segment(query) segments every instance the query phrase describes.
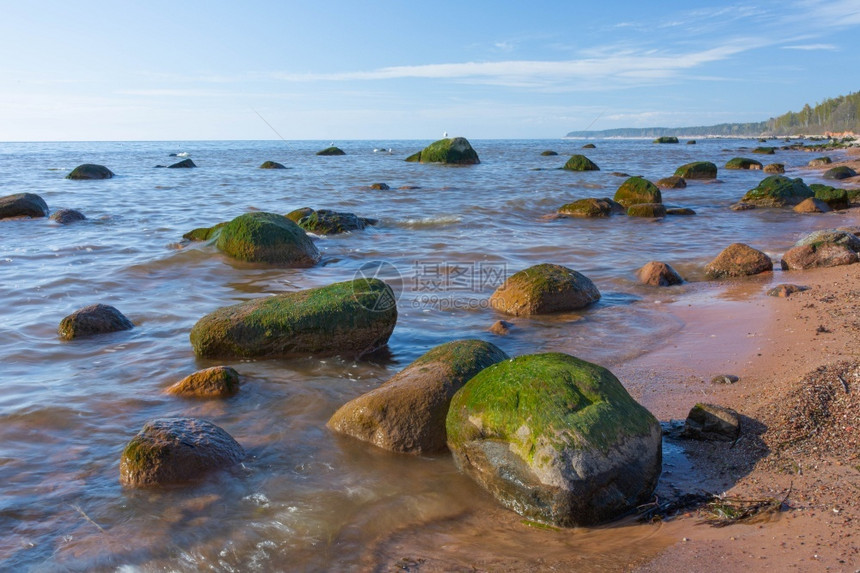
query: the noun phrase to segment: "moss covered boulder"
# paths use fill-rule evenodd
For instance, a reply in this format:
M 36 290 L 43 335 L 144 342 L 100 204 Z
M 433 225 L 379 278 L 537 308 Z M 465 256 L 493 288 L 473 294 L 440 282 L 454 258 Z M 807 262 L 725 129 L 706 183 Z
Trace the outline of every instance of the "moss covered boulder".
M 821 157 L 813 159 L 808 162 L 808 167 L 823 167 L 832 163 L 831 157 L 823 156 L 825 157 Z
M 678 138 L 674 136 L 662 136 L 653 140 L 653 143 L 662 144 L 678 144 L 679 142 Z
M 836 210 L 847 209 L 850 205 L 849 194 L 845 189 L 835 188 L 831 186 L 820 184 L 812 184 L 808 186 L 814 193 L 815 198 L 826 203 L 830 208 Z
M 572 155 L 561 169 L 575 171 L 600 171 L 599 167 L 584 155 Z
M 122 453 L 120 463 L 120 481 L 124 486 L 142 488 L 183 483 L 199 479 L 212 471 L 229 468 L 242 460 L 245 454 L 243 448 L 223 429 L 208 421 L 194 418 L 161 418 L 148 421 L 141 430 L 127 445 Z
M 857 174 L 853 169 L 847 166 L 838 166 L 827 170 L 822 175 L 825 179 L 840 180 L 856 176 Z
M 82 164 L 71 171 L 66 177 L 66 179 L 77 180 L 98 180 L 111 178 L 115 175 L 111 170 L 104 166 L 95 164 Z
M 649 181 L 641 177 L 635 176 L 627 179 L 617 190 L 614 196 L 614 200 L 622 205 L 626 208 L 636 204 L 653 203 L 662 203 L 662 196 L 659 188 Z
M 793 206 L 810 197 L 814 197 L 814 192 L 799 178 L 792 179 L 779 175 L 771 175 L 761 181 L 757 187 L 748 191 L 743 197 L 741 202 L 767 207 Z
M 683 165 L 676 169 L 675 174 L 673 175 L 695 180 L 708 179 L 714 179 L 717 175 L 717 167 L 714 163 L 705 161 L 698 161 Z
M 191 330 L 190 341 L 197 356 L 215 358 L 241 358 L 310 355 L 341 355 L 351 357 L 359 357 L 386 346 L 397 319 L 396 299 L 390 287 L 379 279 L 355 279 L 322 287 L 265 297 L 218 309 L 200 319 Z
M 663 178 L 655 182 L 655 184 L 658 188 L 665 189 L 681 189 L 686 188 L 687 185 L 684 177 L 678 176 L 673 175 L 673 176 Z
M 524 316 L 574 310 L 583 308 L 599 300 L 601 295 L 592 281 L 577 271 L 556 264 L 540 264 L 513 274 L 495 291 L 489 300 L 490 306 L 498 311 L 517 316 Z
M 740 157 L 735 157 L 727 162 L 724 167 L 725 169 L 742 170 L 762 170 L 763 166 L 761 162 L 752 159 Z
M 656 218 L 665 217 L 667 213 L 666 207 L 660 203 L 644 203 L 640 204 L 635 204 L 630 206 L 627 210 L 627 215 L 631 217 L 635 217 Z
M 665 263 L 657 261 L 650 261 L 637 271 L 637 277 L 641 283 L 653 286 L 669 286 L 682 284 L 683 280 L 679 273 L 672 267 Z
M 48 215 L 48 206 L 42 197 L 36 194 L 30 193 L 21 193 L 0 197 L 0 219 L 19 217 L 41 218 Z
M 196 228 L 182 235 L 184 239 L 192 241 L 206 241 L 215 239 L 218 235 L 218 231 L 228 223 L 226 222 L 222 222 L 210 227 Z
M 339 148 L 335 146 L 331 146 L 317 152 L 316 155 L 321 156 L 341 156 L 345 155 L 345 152 Z
M 540 155 L 545 157 L 550 156 L 557 156 L 558 152 L 551 150 L 545 150 L 540 153 Z
M 775 152 L 775 148 L 771 147 L 756 147 L 756 148 L 752 150 L 752 153 L 758 154 L 762 154 L 773 155 Z
M 773 270 L 773 263 L 769 256 L 745 244 L 735 243 L 725 249 L 713 260 L 705 266 L 706 276 L 710 279 L 716 279 L 749 276 Z
M 488 367 L 469 381 L 453 398 L 447 418 L 448 445 L 459 468 L 487 490 L 506 507 L 530 519 L 562 526 L 593 525 L 619 517 L 649 499 L 661 472 L 661 428 L 657 420 L 630 396 L 615 376 L 607 369 L 565 354 L 550 353 L 516 357 Z
M 765 173 L 776 174 L 781 174 L 785 173 L 785 167 L 783 163 L 772 163 L 764 166 L 763 170 Z
M 419 152 L 408 157 L 406 161 L 412 162 L 429 163 L 438 163 L 454 165 L 466 165 L 479 164 L 480 161 L 476 152 L 466 138 L 460 137 L 439 140 L 431 144 Z
M 237 370 L 227 366 L 216 366 L 195 372 L 172 385 L 167 389 L 166 393 L 185 397 L 202 398 L 225 398 L 238 393 L 240 379 Z
M 339 234 L 364 229 L 368 226 L 376 224 L 377 220 L 359 217 L 352 213 L 340 212 L 325 209 L 317 210 L 305 208 L 289 213 L 286 218 L 296 221 L 297 225 L 306 231 L 321 235 Z M 293 218 L 300 214 L 298 218 Z
M 451 399 L 464 384 L 486 367 L 509 358 L 506 354 L 493 344 L 478 340 L 457 340 L 433 348 L 379 387 L 350 401 L 336 411 L 326 425 L 333 430 L 373 444 L 378 447 L 397 452 L 416 454 L 439 452 L 446 449 L 447 437 L 445 422 Z
M 61 338 L 67 340 L 133 329 L 133 323 L 115 307 L 103 304 L 93 304 L 77 310 L 61 320 L 58 331 Z
M 594 218 L 595 217 L 607 217 L 616 214 L 621 214 L 625 213 L 625 208 L 618 203 L 608 198 L 585 198 L 566 204 L 559 208 L 557 212 L 560 214 L 578 217 Z
M 266 161 L 260 165 L 259 169 L 276 169 L 274 170 L 283 169 L 287 167 L 280 163 L 272 161 Z
M 293 267 L 311 267 L 319 261 L 320 254 L 313 242 L 307 235 L 303 229 L 282 215 L 263 212 L 253 212 L 241 215 L 228 223 L 218 230 L 216 245 L 219 250 L 232 257 L 243 261 L 271 263 Z

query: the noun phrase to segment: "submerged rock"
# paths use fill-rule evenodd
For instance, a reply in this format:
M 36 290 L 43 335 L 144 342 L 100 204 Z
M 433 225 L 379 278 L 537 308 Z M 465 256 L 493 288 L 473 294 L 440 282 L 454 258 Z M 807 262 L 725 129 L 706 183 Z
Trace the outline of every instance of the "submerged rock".
M 288 357 L 299 355 L 341 355 L 349 357 L 361 357 L 385 346 L 394 328 L 397 318 L 396 299 L 390 287 L 379 279 L 357 279 L 321 287 L 255 299 L 235 305 L 221 308 L 201 318 L 191 329 L 190 340 L 196 356 L 216 358 Z
M 204 398 L 223 398 L 231 396 L 237 393 L 239 389 L 239 373 L 234 369 L 227 366 L 216 366 L 195 372 L 169 387 L 165 392 L 171 394 L 187 397 Z
M 766 207 L 773 207 L 792 206 L 801 202 L 805 199 L 814 196 L 814 192 L 799 178 L 793 179 L 778 175 L 771 175 L 761 181 L 757 187 L 747 192 L 741 200 L 744 202 Z
M 99 180 L 112 178 L 115 174 L 105 166 L 93 164 L 82 164 L 71 171 L 66 177 L 67 179 L 78 180 Z
M 494 292 L 489 301 L 490 306 L 498 311 L 517 316 L 552 313 L 583 308 L 599 300 L 600 294 L 596 286 L 588 278 L 574 270 L 556 264 L 540 264 L 513 274 Z
M 651 182 L 641 177 L 636 176 L 628 178 L 618 189 L 613 199 L 622 205 L 626 208 L 637 204 L 658 203 L 662 203 L 662 196 L 660 190 Z
M 713 441 L 734 441 L 740 436 L 740 418 L 734 410 L 712 404 L 698 403 L 690 411 L 685 421 L 682 437 L 690 439 Z
M 240 215 L 219 229 L 216 244 L 217 248 L 231 257 L 248 262 L 259 262 L 285 265 L 291 267 L 310 267 L 318 262 L 321 256 L 315 245 L 302 228 L 285 217 L 274 213 L 254 212 Z
M 658 188 L 665 189 L 681 189 L 686 188 L 687 185 L 684 177 L 674 175 L 669 177 L 663 178 L 658 180 L 655 184 Z
M 650 261 L 637 271 L 637 276 L 641 283 L 654 286 L 670 286 L 684 283 L 683 279 L 671 266 L 665 263 L 657 261 Z
M 561 214 L 579 217 L 608 217 L 614 214 L 622 214 L 626 212 L 623 206 L 608 198 L 599 199 L 595 198 L 587 198 L 578 200 L 560 207 L 557 212 Z
M 331 146 L 317 152 L 316 155 L 321 156 L 341 156 L 345 155 L 345 152 L 339 148 L 335 146 Z
M 485 368 L 509 357 L 492 343 L 476 340 L 457 340 L 433 348 L 379 387 L 352 400 L 337 410 L 327 424 L 329 428 L 391 451 L 415 454 L 439 452 L 446 449 L 447 436 L 445 422 L 451 398 L 469 380 Z
M 696 213 L 693 209 L 687 208 L 675 207 L 677 208 L 666 208 L 666 215 L 677 216 L 689 216 L 696 215 Z
M 39 195 L 31 193 L 21 193 L 0 197 L 0 219 L 19 217 L 41 218 L 47 216 L 49 211 L 46 202 Z
M 377 220 L 359 217 L 352 213 L 340 212 L 325 209 L 317 210 L 310 209 L 309 213 L 304 214 L 295 222 L 306 231 L 321 235 L 339 234 L 359 230 L 363 230 L 368 226 L 376 224 Z M 293 219 L 297 211 L 287 214 L 287 218 Z M 299 211 L 306 212 L 307 208 Z
M 681 166 L 675 171 L 674 175 L 694 180 L 703 179 L 715 179 L 717 175 L 717 166 L 713 163 L 705 161 L 699 161 L 686 164 Z
M 637 217 L 656 218 L 665 217 L 667 213 L 665 206 L 660 203 L 645 203 L 641 204 L 635 204 L 630 206 L 627 211 L 627 215 L 631 217 Z
M 266 161 L 260 165 L 259 169 L 287 169 L 284 165 L 280 163 L 272 161 Z
M 754 149 L 753 148 L 752 153 L 759 154 L 766 154 L 771 155 L 775 153 L 775 149 L 772 147 L 758 147 Z
M 101 304 L 94 304 L 79 309 L 61 320 L 58 331 L 60 337 L 66 340 L 95 335 L 133 329 L 133 324 L 129 319 L 113 306 Z
M 741 169 L 746 170 L 762 170 L 763 168 L 762 163 L 756 160 L 740 157 L 735 157 L 727 162 L 724 167 L 727 169 L 733 169 L 737 170 Z
M 227 468 L 241 461 L 245 454 L 243 448 L 223 429 L 205 420 L 193 418 L 161 418 L 148 421 L 141 430 L 124 449 L 120 462 L 120 483 L 126 486 L 143 488 L 182 483 L 198 479 L 211 471 Z
M 572 155 L 561 169 L 575 171 L 600 171 L 599 167 L 584 155 Z
M 169 165 L 168 168 L 197 168 L 196 164 L 190 159 L 186 159 L 179 162 Z
M 767 296 L 786 298 L 795 293 L 809 290 L 809 287 L 805 286 L 790 284 L 781 284 L 767 291 Z
M 390 186 L 385 183 L 374 183 L 372 184 L 371 184 L 370 188 L 374 190 L 390 190 Z
M 714 260 L 707 264 L 705 268 L 706 276 L 710 279 L 716 279 L 749 276 L 773 270 L 773 262 L 766 254 L 742 243 L 734 243 L 722 251 Z
M 506 507 L 528 518 L 562 526 L 593 525 L 619 517 L 649 499 L 661 471 L 661 431 L 659 422 L 630 396 L 618 380 L 607 369 L 565 354 L 551 353 L 518 357 L 500 362 L 485 369 L 469 381 L 453 398 L 447 418 L 448 445 L 458 467 L 487 490 Z
M 50 219 L 60 224 L 67 224 L 86 219 L 86 216 L 80 212 L 74 209 L 61 209 L 51 214 Z
M 410 162 L 431 163 L 438 163 L 456 165 L 466 165 L 479 164 L 480 161 L 476 152 L 466 138 L 460 137 L 439 140 L 431 144 L 419 152 L 408 157 L 406 161 Z

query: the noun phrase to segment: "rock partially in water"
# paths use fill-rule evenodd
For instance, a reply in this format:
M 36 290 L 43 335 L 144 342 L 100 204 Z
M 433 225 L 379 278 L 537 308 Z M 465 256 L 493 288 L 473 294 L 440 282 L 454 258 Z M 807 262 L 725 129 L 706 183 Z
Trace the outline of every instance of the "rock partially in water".
M 734 441 L 740 436 L 740 418 L 734 410 L 712 404 L 698 403 L 690 411 L 685 421 L 682 437 L 689 439 L 712 441 Z
M 438 163 L 453 165 L 471 165 L 480 163 L 479 157 L 467 139 L 462 137 L 456 137 L 439 140 L 429 145 L 421 151 L 410 156 L 406 160 L 407 162 Z
M 561 169 L 575 171 L 599 171 L 600 169 L 598 166 L 584 155 L 572 155 Z
M 498 311 L 517 316 L 524 316 L 574 310 L 586 307 L 600 299 L 600 293 L 591 280 L 574 270 L 556 264 L 540 264 L 513 274 L 494 292 L 489 301 L 490 306 Z
M 623 206 L 608 198 L 599 199 L 595 198 L 588 198 L 578 200 L 560 207 L 557 212 L 561 214 L 579 217 L 586 217 L 590 218 L 599 217 L 608 217 L 614 214 L 624 214 L 626 211 Z
M 306 231 L 321 235 L 332 235 L 359 230 L 363 230 L 368 226 L 376 224 L 377 220 L 359 217 L 352 213 L 340 212 L 325 209 L 317 210 L 306 208 L 289 213 L 286 217 L 292 220 L 300 211 L 303 215 L 295 222 Z
M 705 268 L 706 276 L 710 279 L 716 279 L 749 276 L 773 270 L 772 260 L 764 253 L 742 243 L 734 243 L 722 251 L 714 260 L 707 264 Z
M 445 422 L 451 398 L 469 380 L 486 367 L 509 358 L 505 353 L 491 343 L 477 340 L 458 340 L 435 347 L 416 360 L 381 386 L 350 401 L 336 411 L 326 425 L 333 430 L 373 444 L 381 448 L 401 453 L 420 454 L 446 451 L 447 436 Z
M 705 161 L 697 161 L 680 166 L 673 175 L 695 180 L 706 179 L 715 179 L 717 175 L 717 167 L 714 163 Z
M 276 264 L 292 267 L 311 267 L 319 261 L 321 256 L 313 242 L 303 229 L 284 216 L 273 213 L 259 212 L 242 214 L 219 229 L 216 244 L 217 248 L 229 256 L 244 261 Z
M 228 468 L 241 461 L 245 454 L 244 450 L 225 430 L 205 420 L 193 418 L 159 418 L 147 422 L 142 429 L 126 446 L 120 459 L 120 482 L 123 486 L 142 488 L 183 483 L 198 479 L 213 471 Z
M 211 227 L 203 228 L 197 228 L 182 235 L 184 239 L 192 241 L 208 241 L 217 238 L 218 231 L 228 223 L 226 222 L 221 222 Z
M 797 205 L 805 199 L 814 196 L 814 192 L 805 184 L 801 178 L 792 179 L 778 175 L 771 175 L 761 181 L 757 187 L 748 191 L 742 198 L 742 202 L 768 207 L 777 207 Z
M 669 177 L 663 178 L 658 180 L 655 184 L 658 188 L 665 189 L 681 189 L 686 188 L 687 185 L 684 177 L 674 175 Z
M 774 297 L 787 298 L 794 293 L 809 290 L 810 287 L 792 284 L 781 284 L 767 291 L 766 295 Z
M 821 213 L 830 212 L 831 208 L 825 202 L 813 197 L 804 200 L 800 203 L 793 207 L 793 210 L 798 213 Z
M 585 149 L 592 149 L 596 148 L 596 145 L 592 143 L 589 143 L 585 144 L 580 148 Z
M 662 136 L 653 140 L 653 143 L 664 144 L 675 144 L 679 143 L 678 137 L 672 136 Z
M 821 184 L 812 184 L 809 186 L 815 194 L 815 198 L 822 201 L 828 205 L 831 209 L 836 210 L 847 209 L 850 205 L 849 195 L 847 190 Z
M 185 397 L 204 398 L 223 398 L 231 396 L 238 392 L 240 379 L 237 370 L 227 366 L 215 366 L 195 372 L 166 389 L 166 393 Z
M 740 157 L 735 157 L 727 162 L 724 167 L 727 169 L 744 170 L 762 170 L 763 168 L 762 163 L 756 160 Z
M 661 429 L 658 421 L 631 397 L 617 379 L 607 369 L 565 354 L 551 353 L 517 357 L 486 368 L 468 382 L 453 398 L 447 418 L 448 443 L 458 467 L 487 490 L 506 507 L 530 519 L 562 526 L 588 526 L 617 518 L 649 499 L 661 471 Z
M 169 165 L 168 168 L 197 168 L 196 164 L 190 159 L 186 159 L 179 162 Z
M 556 156 L 559 154 L 555 151 L 551 150 L 545 150 L 540 153 L 541 156 Z
M 317 152 L 316 155 L 321 156 L 341 156 L 345 155 L 345 152 L 339 148 L 335 146 L 331 146 Z
M 39 195 L 31 193 L 21 193 L 0 197 L 0 219 L 19 217 L 41 218 L 47 216 L 49 211 L 46 202 Z
M 828 165 L 832 163 L 831 157 L 823 156 L 825 157 L 820 157 L 809 161 L 808 164 L 809 167 L 822 167 Z
M 260 165 L 259 169 L 286 169 L 286 166 L 280 163 L 272 161 L 266 161 Z
M 396 299 L 392 290 L 386 283 L 377 279 L 357 279 L 321 287 L 260 298 L 219 309 L 201 318 L 191 330 L 190 341 L 197 356 L 215 358 L 289 357 L 305 355 L 341 355 L 347 357 L 361 357 L 385 346 L 394 328 L 397 318 Z
M 656 218 L 665 217 L 667 213 L 666 207 L 660 203 L 645 203 L 641 204 L 635 204 L 630 206 L 627 211 L 627 215 L 631 217 L 635 217 Z
M 510 322 L 502 320 L 498 320 L 489 327 L 488 331 L 494 334 L 501 336 L 505 336 L 509 334 L 511 329 L 513 328 L 514 324 Z
M 696 140 L 687 140 L 686 143 L 688 145 L 693 145 L 697 144 Z
M 839 166 L 829 169 L 824 172 L 822 176 L 826 179 L 840 180 L 856 176 L 857 174 L 853 169 L 847 166 Z
M 628 179 L 618 188 L 613 199 L 628 209 L 632 205 L 654 203 L 662 203 L 662 196 L 660 190 L 651 182 L 641 177 L 635 176 Z
M 68 340 L 89 336 L 133 329 L 133 323 L 115 307 L 103 304 L 94 304 L 79 309 L 61 320 L 58 331 L 61 338 Z
M 666 215 L 677 216 L 689 216 L 696 215 L 696 213 L 693 209 L 687 208 L 681 208 L 678 207 L 674 208 L 666 208 Z
M 390 190 L 390 186 L 388 184 L 379 182 L 378 183 L 374 183 L 369 186 L 373 190 Z
M 783 163 L 772 163 L 764 166 L 763 170 L 765 173 L 778 174 L 783 174 L 785 171 L 785 167 Z
M 775 149 L 772 147 L 758 147 L 754 149 L 753 148 L 752 153 L 759 154 L 765 154 L 772 155 L 775 153 Z
M 641 283 L 656 286 L 668 286 L 682 284 L 683 280 L 676 270 L 669 265 L 665 263 L 657 261 L 650 261 L 637 271 L 637 276 Z
M 111 170 L 104 166 L 95 164 L 82 164 L 71 171 L 66 177 L 67 179 L 78 180 L 98 180 L 111 178 L 115 175 Z
M 61 209 L 51 214 L 50 219 L 60 224 L 69 224 L 77 221 L 86 220 L 85 215 L 74 209 Z

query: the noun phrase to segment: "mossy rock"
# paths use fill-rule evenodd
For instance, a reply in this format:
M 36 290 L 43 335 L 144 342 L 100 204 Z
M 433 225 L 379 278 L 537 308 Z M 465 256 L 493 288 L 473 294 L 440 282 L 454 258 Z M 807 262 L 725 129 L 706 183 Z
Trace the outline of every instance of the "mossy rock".
M 705 161 L 698 161 L 683 165 L 676 169 L 675 174 L 673 175 L 695 180 L 706 179 L 714 179 L 717 175 L 717 166 L 713 163 Z
M 850 206 L 850 202 L 848 193 L 845 189 L 835 188 L 827 185 L 819 184 L 812 184 L 808 187 L 815 193 L 814 198 L 824 202 L 832 209 L 837 210 L 846 209 Z
M 742 243 L 734 243 L 725 249 L 713 260 L 705 266 L 706 276 L 710 279 L 718 279 L 750 276 L 773 270 L 772 260 L 764 253 Z
M 211 227 L 197 228 L 182 235 L 184 239 L 192 241 L 206 241 L 211 240 L 217 237 L 217 232 L 228 223 L 226 222 L 221 222 Z
M 773 155 L 775 152 L 775 148 L 771 147 L 757 147 L 751 151 L 753 152 L 751 153 L 760 154 L 764 154 Z
M 260 165 L 259 169 L 288 169 L 282 164 L 277 162 L 271 161 L 266 161 Z
M 855 252 L 860 253 L 860 238 L 856 235 L 848 230 L 838 229 L 825 229 L 813 232 L 803 237 L 795 243 L 795 246 L 819 246 L 829 244 L 843 245 Z
M 30 193 L 21 193 L 0 197 L 0 219 L 19 217 L 41 218 L 47 216 L 49 211 L 46 203 L 42 197 L 36 194 Z
M 453 398 L 447 418 L 448 445 L 459 468 L 475 480 L 506 507 L 530 519 L 561 526 L 593 525 L 619 517 L 649 499 L 661 472 L 661 431 L 659 422 L 630 396 L 615 376 L 607 369 L 565 354 L 549 353 L 516 357 L 490 366 L 471 379 Z
M 71 171 L 66 177 L 66 179 L 77 180 L 98 180 L 111 178 L 115 175 L 111 170 L 104 166 L 95 164 L 82 164 Z
M 317 152 L 316 155 L 321 156 L 341 156 L 345 155 L 345 152 L 339 148 L 335 146 L 331 146 Z
M 127 444 L 122 453 L 120 463 L 120 483 L 125 486 L 143 488 L 184 483 L 199 479 L 212 471 L 229 468 L 242 460 L 245 454 L 243 449 L 225 430 L 205 420 L 192 418 L 161 418 L 148 421 L 137 435 Z
M 300 218 L 297 222 L 298 226 L 306 231 L 321 235 L 331 235 L 365 229 L 369 225 L 375 224 L 376 220 L 363 218 L 359 217 L 352 213 L 339 212 L 322 209 L 313 211 Z M 286 215 L 289 219 L 295 212 Z
M 229 366 L 215 366 L 195 372 L 172 385 L 165 392 L 169 394 L 193 398 L 224 398 L 232 396 L 238 392 L 240 379 L 238 372 Z
M 350 401 L 337 410 L 326 425 L 333 430 L 373 444 L 378 447 L 399 453 L 422 454 L 446 451 L 447 436 L 445 424 L 451 398 L 469 380 L 487 367 L 510 357 L 493 344 L 478 340 L 457 340 L 433 348 L 379 387 Z
M 839 167 L 834 167 L 824 172 L 822 176 L 826 179 L 840 180 L 856 176 L 857 174 L 853 169 L 847 166 L 837 166 Z
M 688 145 L 693 145 L 697 144 L 696 140 L 687 140 L 686 143 Z
M 584 145 L 580 148 L 585 149 L 592 149 L 596 148 L 596 145 L 592 143 L 589 143 Z
M 545 150 L 540 153 L 541 156 L 556 156 L 559 154 L 555 151 L 551 150 Z
M 574 270 L 556 264 L 540 264 L 518 272 L 511 276 L 494 292 L 489 301 L 490 307 L 505 313 L 518 316 L 524 316 L 574 310 L 583 308 L 598 301 L 601 295 L 591 280 Z
M 846 190 L 849 200 L 849 202 L 854 203 L 860 201 L 860 188 L 850 189 Z
M 241 215 L 223 226 L 219 231 L 216 243 L 218 249 L 230 256 L 243 261 L 277 264 L 293 267 L 311 267 L 319 261 L 320 254 L 313 242 L 299 226 L 285 217 L 274 213 L 254 212 Z
M 771 175 L 762 180 L 757 187 L 747 192 L 741 201 L 747 203 L 768 207 L 793 206 L 810 197 L 814 197 L 814 193 L 800 178 L 792 179 L 779 175 Z
M 674 136 L 662 136 L 653 140 L 653 143 L 662 144 L 678 144 L 679 142 L 678 138 Z
M 77 310 L 61 320 L 58 331 L 61 338 L 67 340 L 133 329 L 133 323 L 115 307 L 103 304 L 93 304 Z
M 822 167 L 828 165 L 832 163 L 831 157 L 823 156 L 825 157 L 820 157 L 809 161 L 808 164 L 809 167 Z
M 635 176 L 626 180 L 618 189 L 615 194 L 614 200 L 622 205 L 626 208 L 636 204 L 653 203 L 662 203 L 662 196 L 659 188 L 649 181 L 641 177 Z
M 763 171 L 766 173 L 777 174 L 781 174 L 785 173 L 785 165 L 782 163 L 772 163 L 764 166 Z
M 308 207 L 304 207 L 292 211 L 284 216 L 293 222 L 297 223 L 303 218 L 315 212 L 312 208 Z
M 763 169 L 762 163 L 756 160 L 740 157 L 735 157 L 727 162 L 725 165 L 725 169 L 744 170 L 759 170 Z
M 439 163 L 453 165 L 466 165 L 479 164 L 480 162 L 478 155 L 466 138 L 460 137 L 439 140 L 431 144 L 419 152 L 408 157 L 405 161 L 425 163 Z
M 559 208 L 557 212 L 561 214 L 579 217 L 593 218 L 600 217 L 608 217 L 614 214 L 625 213 L 623 206 L 608 198 L 585 198 L 566 204 Z
M 190 159 L 186 159 L 170 165 L 169 164 L 168 168 L 197 168 L 196 164 Z
M 288 357 L 303 355 L 341 355 L 349 357 L 360 357 L 385 346 L 394 328 L 397 316 L 396 299 L 390 287 L 379 279 L 357 279 L 322 287 L 265 297 L 218 309 L 200 319 L 191 330 L 190 338 L 195 354 L 200 357 L 219 358 Z
M 626 214 L 631 217 L 635 217 L 656 218 L 665 217 L 667 213 L 666 207 L 660 203 L 648 203 L 644 204 L 636 204 L 629 207 Z
M 599 167 L 589 159 L 583 155 L 573 155 L 565 164 L 562 169 L 574 171 L 600 171 Z
M 681 189 L 686 188 L 687 185 L 684 177 L 678 176 L 673 175 L 656 181 L 655 185 L 659 188 L 664 189 Z

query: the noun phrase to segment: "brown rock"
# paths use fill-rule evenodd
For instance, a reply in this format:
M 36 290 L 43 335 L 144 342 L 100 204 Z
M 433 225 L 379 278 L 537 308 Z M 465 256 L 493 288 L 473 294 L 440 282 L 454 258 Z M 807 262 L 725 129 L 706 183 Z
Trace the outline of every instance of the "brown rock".
M 767 296 L 786 298 L 796 292 L 801 292 L 809 289 L 809 287 L 791 284 L 781 284 L 767 291 Z
M 668 264 L 656 261 L 650 261 L 636 272 L 641 283 L 656 286 L 667 286 L 681 284 L 683 281 L 682 277 Z
M 50 219 L 60 224 L 67 224 L 86 219 L 85 215 L 78 211 L 73 209 L 61 209 L 51 214 Z
M 785 168 L 784 164 L 780 163 L 772 163 L 764 166 L 763 170 L 765 173 L 776 174 L 781 174 L 785 173 Z
M 804 200 L 793 208 L 794 211 L 800 213 L 822 213 L 831 211 L 831 208 L 823 201 L 812 197 Z
M 499 311 L 516 316 L 551 313 L 582 308 L 600 299 L 600 294 L 597 288 L 588 278 L 574 270 L 559 265 L 549 264 L 540 264 L 516 273 L 510 277 L 494 292 L 489 301 L 491 307 Z
M 739 381 L 739 377 L 734 375 L 728 374 L 721 374 L 713 377 L 711 380 L 711 384 L 733 384 Z
M 102 304 L 95 304 L 79 309 L 61 320 L 58 331 L 61 338 L 68 340 L 81 337 L 132 329 L 133 325 L 130 320 L 114 307 Z
M 742 243 L 734 243 L 725 249 L 712 261 L 706 265 L 705 270 L 708 279 L 716 279 L 734 277 L 749 276 L 772 270 L 773 264 L 770 258 L 764 253 Z
M 858 254 L 844 244 L 824 243 L 798 246 L 794 247 L 785 253 L 781 261 L 781 269 L 786 270 L 800 270 L 812 268 L 829 267 L 858 263 Z
M 169 387 L 165 393 L 188 397 L 209 398 L 222 398 L 234 395 L 239 389 L 239 374 L 235 369 L 225 366 L 216 366 L 195 372 Z
M 666 208 L 666 215 L 677 216 L 691 216 L 696 214 L 695 210 L 688 208 Z
M 510 330 L 514 325 L 511 323 L 503 320 L 499 320 L 494 323 L 489 327 L 488 331 L 494 334 L 503 336 L 509 334 Z
M 671 177 L 662 178 L 655 182 L 656 186 L 663 189 L 681 189 L 686 188 L 687 185 L 684 177 L 678 176 L 669 176 Z
M 733 441 L 737 439 L 740 433 L 740 418 L 734 410 L 711 404 L 699 403 L 691 409 L 686 419 L 682 437 L 690 439 L 713 441 Z
M 742 211 L 751 210 L 756 208 L 756 206 L 749 203 L 739 202 L 730 206 L 730 209 L 734 211 Z

